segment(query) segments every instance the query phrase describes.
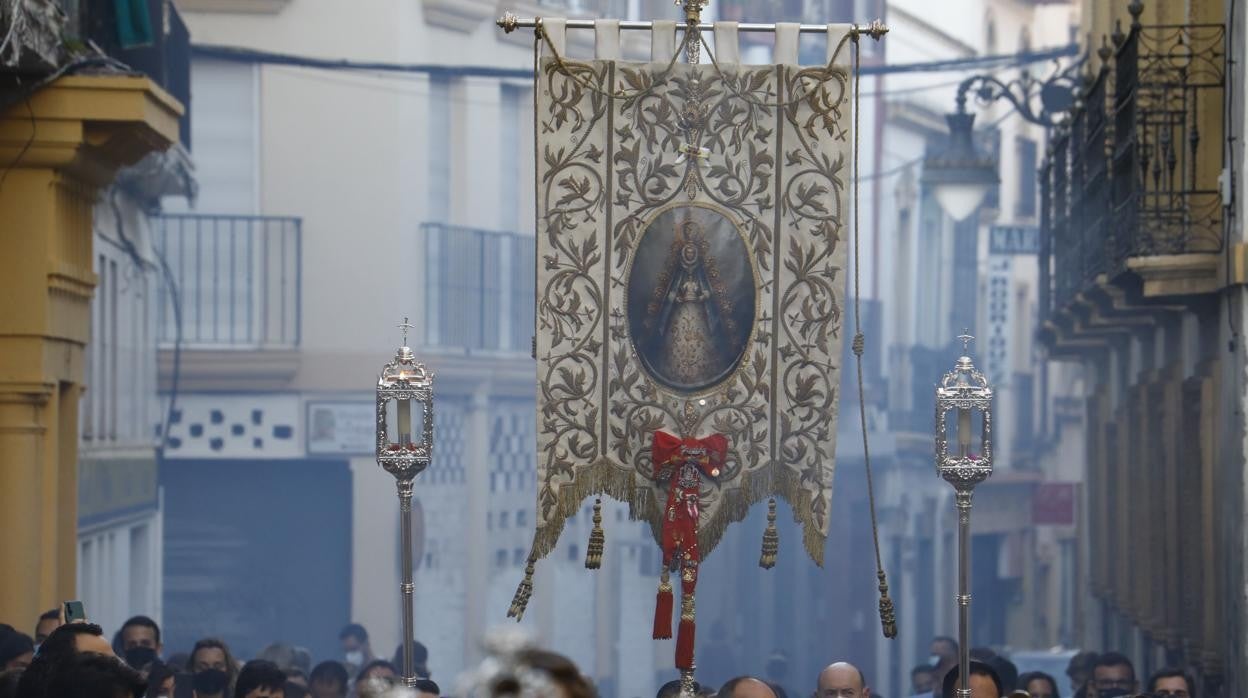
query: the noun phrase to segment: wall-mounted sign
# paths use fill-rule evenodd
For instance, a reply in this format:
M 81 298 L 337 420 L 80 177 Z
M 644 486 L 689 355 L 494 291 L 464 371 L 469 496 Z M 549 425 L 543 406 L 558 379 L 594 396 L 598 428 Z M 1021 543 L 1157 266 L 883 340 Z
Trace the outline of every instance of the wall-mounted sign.
M 1033 495 L 1033 525 L 1048 525 L 1071 526 L 1075 525 L 1076 511 L 1076 487 L 1074 483 L 1064 482 L 1047 482 L 1038 484 Z
M 336 401 L 308 401 L 306 409 L 307 454 L 311 455 L 342 454 L 365 454 L 374 453 L 376 448 L 376 421 L 375 404 L 370 402 Z
M 990 228 L 989 249 L 990 254 L 1005 255 L 1039 254 L 1038 228 L 1032 226 L 1017 226 L 995 225 Z

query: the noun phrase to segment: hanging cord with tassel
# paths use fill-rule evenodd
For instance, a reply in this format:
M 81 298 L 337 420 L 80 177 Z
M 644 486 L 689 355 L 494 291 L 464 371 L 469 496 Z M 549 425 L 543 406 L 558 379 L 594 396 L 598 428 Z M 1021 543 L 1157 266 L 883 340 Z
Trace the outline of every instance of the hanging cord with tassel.
M 860 172 L 859 168 L 860 114 L 860 86 L 861 62 L 859 34 L 854 32 L 853 39 L 854 81 L 853 85 L 854 141 L 853 145 L 854 189 L 854 218 L 853 225 L 854 271 L 853 275 L 854 287 L 855 332 L 852 349 L 856 359 L 859 406 L 867 487 L 879 592 L 879 611 L 884 637 L 891 639 L 897 636 L 895 613 L 881 559 L 871 464 L 868 442 L 868 428 L 866 415 L 862 358 L 865 348 L 865 340 L 861 327 L 860 288 Z
M 515 618 L 517 622 L 521 621 L 533 592 L 533 579 L 536 559 L 530 553 L 525 569 L 525 574 L 516 591 L 507 614 L 508 618 Z
M 593 509 L 593 525 L 587 545 L 586 559 L 584 564 L 587 569 L 599 569 L 601 565 L 605 542 L 605 534 L 601 524 L 602 520 L 601 509 L 602 505 L 601 497 L 597 497 Z
M 764 569 L 771 569 L 775 566 L 778 550 L 778 532 L 776 526 L 776 499 L 771 497 L 768 504 L 767 525 L 763 535 L 759 566 Z
M 673 588 L 670 582 L 670 574 L 668 569 L 664 567 L 661 576 L 656 596 L 656 607 L 652 635 L 653 639 L 670 639 L 672 635 L 672 616 L 674 608 L 674 599 Z

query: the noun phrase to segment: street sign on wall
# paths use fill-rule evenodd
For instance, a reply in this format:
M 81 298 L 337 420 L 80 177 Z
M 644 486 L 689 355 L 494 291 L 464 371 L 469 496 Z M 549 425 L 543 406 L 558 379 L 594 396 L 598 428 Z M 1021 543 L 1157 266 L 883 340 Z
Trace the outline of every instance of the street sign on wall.
M 1034 525 L 1047 525 L 1070 526 L 1075 525 L 1076 509 L 1076 483 L 1064 482 L 1045 482 L 1037 485 L 1033 493 L 1032 512 Z
M 1021 226 L 995 225 L 990 228 L 989 247 L 989 253 L 996 255 L 1009 255 L 1038 254 L 1039 249 L 1038 236 L 1038 229 L 1034 226 Z
M 374 452 L 376 447 L 376 419 L 375 404 L 370 402 L 338 401 L 307 401 L 307 453 L 320 455 L 337 454 L 365 454 Z

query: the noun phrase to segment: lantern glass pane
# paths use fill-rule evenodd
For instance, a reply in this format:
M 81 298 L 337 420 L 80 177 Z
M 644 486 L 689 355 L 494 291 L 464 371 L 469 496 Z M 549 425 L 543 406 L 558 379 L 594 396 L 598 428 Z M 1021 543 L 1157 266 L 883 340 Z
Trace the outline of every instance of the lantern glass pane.
M 391 445 L 419 445 L 423 443 L 425 415 L 424 404 L 414 399 L 391 399 L 386 402 L 386 438 Z
M 385 402 L 385 424 L 386 430 L 385 437 L 388 444 L 395 444 L 399 443 L 397 429 L 398 422 L 397 407 L 397 401 L 394 399 L 390 399 Z
M 948 454 L 953 457 L 978 456 L 982 453 L 982 445 L 983 413 L 978 410 L 967 410 L 951 409 L 946 412 L 945 419 Z
M 935 195 L 938 202 L 947 214 L 956 221 L 962 221 L 968 218 L 980 205 L 986 197 L 990 190 L 992 185 L 985 183 L 949 183 L 935 185 Z

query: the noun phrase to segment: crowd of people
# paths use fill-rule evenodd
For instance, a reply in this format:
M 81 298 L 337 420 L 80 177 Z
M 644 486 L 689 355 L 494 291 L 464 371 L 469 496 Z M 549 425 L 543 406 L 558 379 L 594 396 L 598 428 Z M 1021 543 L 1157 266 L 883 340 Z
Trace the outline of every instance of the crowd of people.
M 51 610 L 38 617 L 33 637 L 5 624 L 0 624 L 0 698 L 348 698 L 381 698 L 391 696 L 400 686 L 401 646 L 392 661 L 373 655 L 366 629 L 356 623 L 347 626 L 340 632 L 344 661 L 328 660 L 312 665 L 309 651 L 283 644 L 272 644 L 246 663 L 237 660 L 226 643 L 218 638 L 201 638 L 188 652 L 165 655 L 159 625 L 147 616 L 135 616 L 126 621 L 109 642 L 100 626 L 87 622 L 65 622 L 61 610 Z M 406 698 L 440 698 L 441 688 L 429 678 L 426 648 L 416 642 L 413 657 L 417 681 L 414 687 L 402 686 Z
M 1081 651 L 1072 657 L 1065 673 L 1074 698 L 1192 698 L 1197 695 L 1195 682 L 1191 674 L 1179 668 L 1168 668 L 1157 671 L 1141 686 L 1132 661 L 1122 653 Z M 1036 671 L 1020 674 L 1015 663 L 987 648 L 976 648 L 969 651 L 970 661 L 969 672 L 972 698 L 1061 698 L 1063 694 L 1055 677 Z M 918 698 L 954 698 L 959 668 L 959 645 L 950 637 L 938 637 L 932 641 L 930 663 L 917 666 L 911 671 L 912 696 Z M 867 693 L 850 694 L 857 698 L 871 694 Z
M 239 662 L 223 640 L 211 638 L 200 639 L 187 654 L 165 654 L 158 623 L 143 615 L 128 619 L 109 642 L 100 626 L 87 622 L 65 622 L 61 611 L 48 611 L 36 621 L 33 637 L 0 623 L 0 698 L 440 698 L 442 690 L 430 677 L 425 646 L 416 643 L 413 658 L 416 686 L 402 685 L 400 646 L 391 661 L 374 655 L 366 629 L 357 624 L 347 625 L 339 635 L 343 659 L 314 664 L 307 650 L 282 644 L 270 645 L 248 662 Z M 514 640 L 486 644 L 492 657 L 456 688 L 459 698 L 597 698 L 593 685 L 568 658 Z M 1180 669 L 1159 670 L 1140 687 L 1132 661 L 1121 653 L 1080 652 L 1071 659 L 1066 674 L 1075 698 L 1191 698 L 1197 694 L 1192 676 Z M 971 698 L 1061 698 L 1058 679 L 1041 672 L 1020 673 L 1010 660 L 983 647 L 970 650 L 969 685 Z M 919 698 L 958 698 L 959 653 L 956 641 L 942 636 L 931 643 L 932 661 L 911 670 L 912 696 Z M 833 662 L 817 675 L 810 698 L 870 698 L 873 694 L 867 676 L 849 662 Z M 800 698 L 779 684 L 761 677 L 739 676 L 716 688 L 693 684 L 698 698 Z M 682 685 L 677 679 L 662 686 L 655 698 L 680 698 Z

